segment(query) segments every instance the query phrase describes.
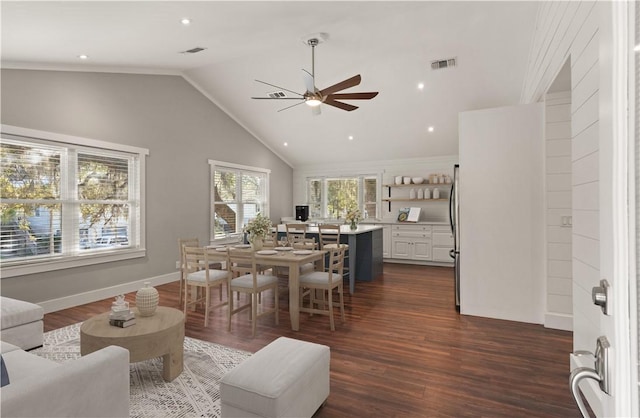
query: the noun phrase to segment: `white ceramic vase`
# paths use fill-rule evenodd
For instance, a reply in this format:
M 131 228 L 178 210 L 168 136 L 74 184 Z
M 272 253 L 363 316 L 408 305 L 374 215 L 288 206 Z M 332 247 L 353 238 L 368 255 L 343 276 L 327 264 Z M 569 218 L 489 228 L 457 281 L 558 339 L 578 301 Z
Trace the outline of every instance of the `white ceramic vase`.
M 434 188 L 433 193 L 433 199 L 439 199 L 440 197 L 440 192 L 438 188 Z
M 145 282 L 143 287 L 138 290 L 136 294 L 136 306 L 141 316 L 152 316 L 155 312 L 159 302 L 159 293 L 154 287 L 150 286 L 150 282 Z
M 250 243 L 251 247 L 254 251 L 258 251 L 262 250 L 264 242 L 262 238 L 255 237 L 250 240 Z

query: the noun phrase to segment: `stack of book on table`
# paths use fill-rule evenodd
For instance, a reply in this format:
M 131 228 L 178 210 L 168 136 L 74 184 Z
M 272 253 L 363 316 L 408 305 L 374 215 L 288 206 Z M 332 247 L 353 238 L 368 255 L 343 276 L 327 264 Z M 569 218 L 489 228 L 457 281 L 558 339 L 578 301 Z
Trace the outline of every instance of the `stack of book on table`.
M 113 302 L 112 305 L 111 312 L 109 316 L 109 321 L 110 325 L 125 328 L 135 324 L 136 322 L 135 315 L 129 308 L 129 303 L 124 301 L 124 297 L 125 296 L 121 295 L 116 298 L 116 302 Z

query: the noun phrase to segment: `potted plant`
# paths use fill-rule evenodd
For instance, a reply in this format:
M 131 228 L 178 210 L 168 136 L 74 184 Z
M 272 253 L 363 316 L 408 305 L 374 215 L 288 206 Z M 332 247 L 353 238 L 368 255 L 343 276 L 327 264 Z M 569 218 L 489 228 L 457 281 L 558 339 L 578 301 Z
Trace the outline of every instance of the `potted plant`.
M 262 249 L 263 241 L 270 232 L 271 232 L 272 224 L 270 219 L 261 215 L 259 212 L 256 217 L 250 220 L 244 227 L 243 231 L 248 234 L 248 240 L 254 250 L 258 250 Z

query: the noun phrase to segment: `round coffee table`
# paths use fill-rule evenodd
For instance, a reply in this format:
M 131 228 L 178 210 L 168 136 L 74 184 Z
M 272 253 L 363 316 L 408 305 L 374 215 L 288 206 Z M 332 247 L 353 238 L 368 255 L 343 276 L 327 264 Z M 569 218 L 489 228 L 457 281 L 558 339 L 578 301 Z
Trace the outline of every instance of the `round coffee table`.
M 108 324 L 110 311 L 93 317 L 82 323 L 80 331 L 80 341 L 81 355 L 85 355 L 111 345 L 119 346 L 129 350 L 131 363 L 163 356 L 163 377 L 165 381 L 173 381 L 183 370 L 184 316 L 181 311 L 173 308 L 159 306 L 153 316 L 144 317 L 140 315 L 137 309 L 132 309 L 136 316 L 136 324 L 125 328 L 121 328 Z

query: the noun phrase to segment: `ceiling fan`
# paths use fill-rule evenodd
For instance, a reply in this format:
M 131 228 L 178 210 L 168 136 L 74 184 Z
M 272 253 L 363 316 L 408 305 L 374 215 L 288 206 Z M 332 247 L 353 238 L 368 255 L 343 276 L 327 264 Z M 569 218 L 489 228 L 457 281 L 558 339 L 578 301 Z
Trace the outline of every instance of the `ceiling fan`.
M 305 103 L 310 106 L 314 115 L 318 115 L 321 113 L 319 105 L 323 103 L 347 111 L 353 111 L 359 107 L 340 101 L 343 100 L 368 100 L 377 96 L 379 92 L 337 93 L 340 91 L 359 85 L 361 81 L 361 77 L 359 74 L 328 87 L 321 90 L 315 86 L 315 47 L 324 39 L 319 36 L 308 39 L 307 44 L 312 48 L 312 68 L 311 73 L 303 69 L 303 73 L 306 90 L 306 93 L 300 93 L 278 86 L 259 80 L 254 80 L 260 83 L 286 91 L 294 94 L 299 97 L 252 97 L 252 99 L 277 100 L 297 100 L 300 102 L 279 110 L 278 112 L 291 108 L 300 104 Z

